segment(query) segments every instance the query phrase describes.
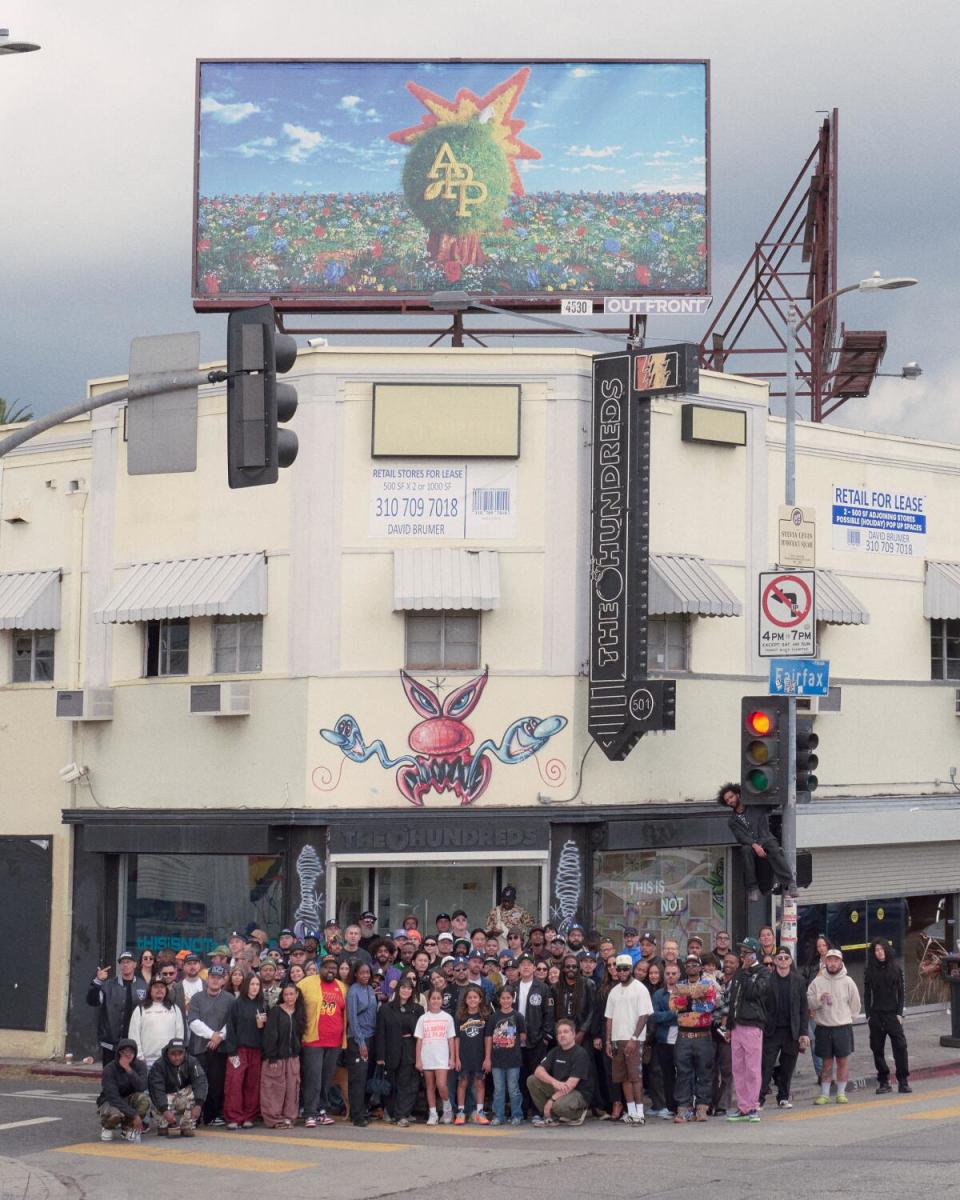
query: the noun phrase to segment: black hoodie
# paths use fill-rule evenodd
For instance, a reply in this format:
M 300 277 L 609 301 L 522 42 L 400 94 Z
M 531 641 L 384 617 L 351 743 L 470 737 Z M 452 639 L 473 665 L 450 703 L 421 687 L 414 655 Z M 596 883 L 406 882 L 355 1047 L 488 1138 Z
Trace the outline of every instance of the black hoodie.
M 170 1048 L 168 1044 L 150 1070 L 147 1081 L 151 1100 L 157 1111 L 164 1111 L 167 1107 L 167 1096 L 177 1092 L 188 1086 L 192 1088 L 195 1103 L 202 1105 L 207 1095 L 207 1077 L 202 1067 L 196 1058 L 186 1053 L 179 1066 L 170 1062 L 168 1055 Z
M 129 1070 L 125 1071 L 115 1059 L 103 1067 L 101 1091 L 97 1098 L 97 1105 L 108 1104 L 130 1117 L 137 1117 L 137 1111 L 128 1101 L 128 1096 L 147 1091 L 147 1067 L 142 1059 L 134 1057 Z M 116 1046 L 117 1057 L 122 1048 L 132 1048 L 136 1054 L 136 1043 L 128 1039 L 121 1039 Z

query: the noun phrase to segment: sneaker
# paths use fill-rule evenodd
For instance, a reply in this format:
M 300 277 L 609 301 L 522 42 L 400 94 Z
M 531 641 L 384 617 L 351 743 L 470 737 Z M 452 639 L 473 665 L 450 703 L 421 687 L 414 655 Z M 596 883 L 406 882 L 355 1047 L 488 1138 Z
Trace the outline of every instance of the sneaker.
M 457 1126 L 462 1126 L 466 1124 L 466 1118 L 465 1114 L 463 1110 L 459 1110 L 456 1115 L 453 1123 Z
M 221 1116 L 217 1116 L 211 1121 L 209 1123 L 211 1127 L 222 1127 L 226 1124 L 224 1120 Z
M 904 1082 L 898 1084 L 898 1092 L 902 1094 L 911 1094 L 913 1090 L 909 1083 Z
M 727 1114 L 727 1110 L 721 1107 L 717 1107 L 711 1111 L 711 1116 L 716 1117 L 725 1117 Z
M 100 1140 L 103 1142 L 112 1142 L 114 1137 L 114 1133 L 113 1129 L 103 1128 L 101 1129 Z
M 499 1117 L 495 1116 L 489 1121 L 490 1126 L 495 1127 L 505 1124 Z
M 544 1117 L 541 1121 L 541 1127 L 556 1127 L 559 1125 L 559 1121 L 552 1117 Z
M 235 1122 L 230 1122 L 226 1125 L 228 1130 L 235 1131 L 239 1129 L 240 1127 L 239 1123 Z
M 586 1108 L 575 1118 L 571 1119 L 566 1123 L 573 1125 L 582 1125 L 585 1121 L 587 1114 Z
M 535 1127 L 541 1127 L 544 1123 L 544 1119 L 540 1114 L 535 1114 L 531 1119 L 531 1124 Z
M 887 1082 L 882 1082 L 876 1089 L 876 1094 L 887 1094 L 892 1093 L 892 1086 Z
M 522 1126 L 524 1123 L 524 1118 L 517 1116 L 519 1117 L 513 1117 L 510 1122 L 511 1126 L 516 1127 Z
M 180 1133 L 182 1137 L 192 1138 L 196 1136 L 196 1128 L 192 1125 L 180 1127 Z
M 656 1112 L 656 1115 L 661 1119 L 668 1120 L 672 1120 L 674 1115 L 668 1108 L 664 1108 Z
M 829 1097 L 821 1093 L 821 1094 L 816 1097 L 814 1104 L 819 1106 L 828 1104 L 830 1101 Z
M 727 1119 L 728 1122 L 740 1122 L 747 1121 L 751 1118 L 749 1114 L 736 1111 L 736 1112 L 728 1114 Z
M 599 1108 L 595 1108 L 593 1111 L 594 1118 L 599 1121 L 606 1121 L 611 1119 L 609 1114 L 606 1110 Z
M 481 1125 L 489 1125 L 490 1121 L 482 1111 L 476 1111 L 470 1116 L 471 1123 Z
M 335 1124 L 334 1120 L 325 1112 L 318 1113 L 317 1124 L 324 1126 L 329 1126 Z
M 673 1118 L 673 1123 L 682 1124 L 687 1122 L 692 1119 L 692 1113 L 682 1112 L 679 1111 Z
M 758 888 L 752 888 L 748 890 L 748 900 L 752 902 L 757 902 L 762 898 Z
M 778 1107 L 782 1109 L 792 1109 L 794 1104 L 788 1099 L 782 1099 L 778 1101 Z
M 128 1142 L 138 1144 L 141 1142 L 141 1130 L 135 1129 L 125 1129 L 121 1131 L 121 1137 Z
M 316 1128 L 317 1124 L 316 1118 L 310 1117 L 305 1119 L 304 1124 L 304 1128 Z
M 751 1122 L 759 1122 L 761 1118 L 759 1110 L 753 1110 L 747 1114 L 747 1120 Z
M 430 1111 L 426 1124 L 429 1126 L 435 1126 L 439 1124 L 439 1119 L 438 1114 L 434 1111 Z
M 353 1120 L 353 1126 L 363 1128 L 368 1126 L 370 1121 L 365 1117 L 360 1117 Z
M 396 1123 L 398 1128 L 405 1128 L 409 1127 L 410 1123 L 409 1119 L 405 1118 L 400 1118 Z
M 454 1116 L 452 1110 L 445 1110 L 442 1115 L 441 1122 L 444 1125 L 451 1125 L 454 1121 Z
M 254 1123 L 251 1121 L 244 1121 L 241 1127 L 244 1129 L 250 1129 L 254 1128 Z
M 848 1104 L 849 1102 L 848 1098 L 845 1092 L 838 1092 L 835 1098 L 835 1102 L 838 1104 Z

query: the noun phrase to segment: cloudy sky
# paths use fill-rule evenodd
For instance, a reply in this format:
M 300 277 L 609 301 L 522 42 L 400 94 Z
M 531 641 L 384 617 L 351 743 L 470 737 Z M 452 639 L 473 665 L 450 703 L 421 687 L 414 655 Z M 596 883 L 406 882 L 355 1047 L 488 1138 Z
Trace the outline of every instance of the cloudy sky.
M 879 380 L 869 401 L 851 401 L 836 419 L 846 424 L 960 441 L 960 345 L 957 316 L 960 95 L 954 57 L 960 26 L 957 7 L 946 0 L 927 0 L 911 14 L 890 0 L 815 0 L 793 7 L 770 0 L 685 0 L 684 5 L 612 0 L 601 5 L 505 0 L 457 8 L 439 0 L 327 0 L 269 6 L 247 0 L 170 0 L 162 6 L 103 0 L 82 7 L 69 0 L 6 0 L 0 18 L 16 37 L 41 42 L 41 53 L 0 58 L 0 161 L 3 165 L 3 251 L 0 257 L 0 396 L 47 411 L 78 399 L 88 378 L 125 371 L 132 336 L 200 329 L 205 358 L 223 357 L 226 317 L 194 314 L 190 298 L 196 62 L 197 58 L 560 57 L 705 58 L 711 60 L 713 291 L 719 303 L 814 143 L 822 110 L 840 109 L 840 283 L 855 281 L 873 272 L 917 275 L 921 287 L 874 297 L 854 295 L 841 301 L 840 316 L 851 329 L 888 329 L 887 372 L 915 358 L 925 371 L 918 384 Z M 699 340 L 707 323 L 661 318 L 649 324 L 651 338 Z M 362 111 L 342 118 L 355 126 L 391 112 L 389 96 L 360 96 Z M 643 123 L 643 103 L 616 115 L 616 121 Z

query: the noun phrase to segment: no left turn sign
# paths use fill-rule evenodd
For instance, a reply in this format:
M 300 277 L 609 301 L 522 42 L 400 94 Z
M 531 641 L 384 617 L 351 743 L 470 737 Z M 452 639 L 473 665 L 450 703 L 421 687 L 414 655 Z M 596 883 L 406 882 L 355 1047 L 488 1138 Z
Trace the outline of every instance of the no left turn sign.
M 764 657 L 790 656 L 795 657 L 815 657 L 816 651 L 815 571 L 796 571 L 792 572 L 765 572 L 760 574 L 758 617 L 759 639 L 759 656 Z

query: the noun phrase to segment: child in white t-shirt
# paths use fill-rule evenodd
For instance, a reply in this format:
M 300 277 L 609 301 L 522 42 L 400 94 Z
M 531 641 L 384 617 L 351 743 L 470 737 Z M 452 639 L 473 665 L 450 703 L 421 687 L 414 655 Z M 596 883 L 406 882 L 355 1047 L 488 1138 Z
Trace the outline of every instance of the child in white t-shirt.
M 438 1093 L 443 1103 L 443 1124 L 452 1124 L 453 1116 L 447 1085 L 447 1073 L 455 1051 L 455 1027 L 453 1019 L 449 1013 L 443 1011 L 443 993 L 435 989 L 428 994 L 428 1011 L 419 1017 L 414 1034 L 416 1041 L 416 1068 L 424 1075 L 429 1111 L 427 1125 L 435 1125 L 439 1123 L 436 1105 L 436 1097 Z

